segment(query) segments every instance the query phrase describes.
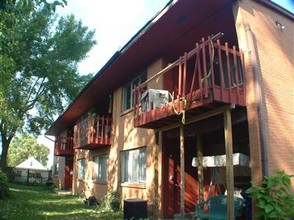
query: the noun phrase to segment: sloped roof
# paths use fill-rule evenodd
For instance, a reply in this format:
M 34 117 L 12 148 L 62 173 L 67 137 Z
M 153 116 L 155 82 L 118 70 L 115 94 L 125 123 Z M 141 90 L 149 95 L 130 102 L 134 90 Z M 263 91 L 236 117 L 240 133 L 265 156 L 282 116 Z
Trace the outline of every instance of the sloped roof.
M 176 58 L 186 51 L 191 49 L 197 40 L 204 36 L 208 36 L 216 32 L 222 32 L 226 33 L 230 32 L 231 26 L 234 25 L 233 19 L 222 21 L 218 19 L 218 25 L 224 29 L 213 31 L 208 28 L 217 26 L 214 24 L 200 27 L 201 21 L 207 20 L 211 15 L 216 13 L 223 8 L 227 8 L 228 14 L 232 14 L 231 7 L 225 7 L 230 5 L 233 0 L 220 0 L 216 1 L 212 4 L 208 0 L 191 1 L 170 0 L 164 8 L 160 11 L 138 31 L 122 49 L 114 54 L 106 64 L 93 78 L 84 88 L 63 113 L 58 117 L 45 134 L 56 136 L 67 127 L 73 125 L 77 119 L 87 112 L 97 103 L 101 103 L 118 88 L 136 76 L 142 68 L 164 54 L 176 54 Z M 202 30 L 200 35 L 199 28 Z M 227 33 L 225 36 L 230 37 Z M 222 30 L 227 28 L 229 30 Z M 232 23 L 229 25 L 230 20 Z
M 194 44 L 203 37 L 210 36 L 219 32 L 226 33 L 222 40 L 224 42 L 232 42 L 237 45 L 237 36 L 234 30 L 235 22 L 233 15 L 232 6 L 236 0 L 220 0 L 211 2 L 206 0 L 188 1 L 170 0 L 164 8 L 160 11 L 137 32 L 123 48 L 115 53 L 110 59 L 77 96 L 63 113 L 58 117 L 45 134 L 55 136 L 69 126 L 73 126 L 78 118 L 89 111 L 97 103 L 109 103 L 109 100 L 105 100 L 118 88 L 134 77 L 143 67 L 152 62 L 159 57 L 163 57 L 164 54 L 169 55 L 176 55 L 176 59 L 186 51 L 191 50 Z M 294 15 L 268 0 L 257 0 L 255 1 L 279 12 L 293 20 Z
M 37 160 L 32 156 L 29 157 L 29 158 L 18 165 L 17 164 L 16 168 L 23 169 L 37 170 L 41 170 L 45 171 L 48 169 L 45 167 Z

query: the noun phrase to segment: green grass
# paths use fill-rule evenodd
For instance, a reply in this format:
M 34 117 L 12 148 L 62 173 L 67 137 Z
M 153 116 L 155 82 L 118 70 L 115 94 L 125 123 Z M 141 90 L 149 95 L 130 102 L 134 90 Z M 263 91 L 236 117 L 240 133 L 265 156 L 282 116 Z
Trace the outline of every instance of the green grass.
M 55 193 L 50 191 L 43 187 L 38 187 L 15 185 L 10 185 L 10 198 L 4 200 L 0 200 L 0 220 L 60 220 L 79 219 L 83 220 L 106 219 L 122 219 L 122 212 L 101 211 L 97 206 L 88 206 L 83 203 L 83 199 L 76 196 L 70 195 L 59 195 Z

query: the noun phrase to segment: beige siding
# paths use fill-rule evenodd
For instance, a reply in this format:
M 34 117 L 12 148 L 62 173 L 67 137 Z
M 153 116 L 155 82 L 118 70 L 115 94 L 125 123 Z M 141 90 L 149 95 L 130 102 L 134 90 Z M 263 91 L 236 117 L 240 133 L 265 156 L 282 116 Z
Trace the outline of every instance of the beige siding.
M 158 169 L 159 165 L 154 156 L 158 151 L 157 147 L 156 147 L 154 131 L 150 129 L 134 128 L 133 121 L 134 114 L 132 110 L 125 112 L 121 112 L 122 100 L 122 88 L 119 88 L 114 94 L 113 130 L 114 134 L 113 144 L 110 149 L 109 166 L 109 171 L 108 173 L 110 178 L 109 183 L 109 189 L 118 189 L 122 196 L 122 199 L 129 198 L 135 198 L 148 199 L 149 207 L 157 207 L 154 203 L 154 190 L 158 191 L 158 182 L 160 178 L 153 175 L 159 173 Z M 146 180 L 146 184 L 130 185 L 120 184 L 120 151 L 127 150 L 145 146 L 146 146 L 147 154 Z M 162 61 L 158 60 L 151 65 L 147 70 L 149 78 L 160 70 L 162 69 Z M 158 79 L 152 82 L 152 88 L 162 88 L 162 80 L 160 76 Z M 154 172 L 156 168 L 158 172 Z M 157 182 L 153 183 L 155 179 Z M 152 212 L 153 210 L 148 210 Z
M 57 175 L 54 175 L 54 172 L 53 175 L 54 180 L 58 182 L 58 188 L 60 189 L 64 188 L 64 175 L 65 163 L 65 159 L 64 157 L 54 156 L 54 163 L 52 164 L 58 164 L 59 168 L 59 171 Z

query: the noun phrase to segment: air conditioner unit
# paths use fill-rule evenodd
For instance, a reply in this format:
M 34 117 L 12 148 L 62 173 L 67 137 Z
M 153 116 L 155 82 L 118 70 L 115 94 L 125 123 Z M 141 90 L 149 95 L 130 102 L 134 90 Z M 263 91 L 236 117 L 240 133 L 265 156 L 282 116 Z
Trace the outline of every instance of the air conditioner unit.
M 170 94 L 168 90 L 150 89 L 148 89 L 142 94 L 141 99 L 142 113 L 147 112 L 153 109 L 158 108 L 170 102 Z

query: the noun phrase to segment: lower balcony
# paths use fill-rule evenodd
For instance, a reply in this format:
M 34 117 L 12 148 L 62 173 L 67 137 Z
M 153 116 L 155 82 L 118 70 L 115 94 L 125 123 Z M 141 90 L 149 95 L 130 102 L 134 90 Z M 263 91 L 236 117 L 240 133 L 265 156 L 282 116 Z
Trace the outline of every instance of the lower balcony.
M 96 149 L 102 147 L 109 146 L 113 143 L 111 142 L 112 138 L 112 121 L 111 117 L 105 116 L 88 116 L 75 126 L 74 137 L 74 148 L 77 149 L 84 149 L 89 150 Z
M 227 43 L 222 46 L 219 40 L 215 41 L 209 37 L 208 40 L 202 39 L 201 43 L 197 43 L 195 48 L 159 72 L 142 84 L 135 88 L 134 95 L 134 127 L 150 128 L 154 129 L 166 126 L 180 121 L 184 122 L 190 118 L 220 107 L 224 105 L 233 104 L 238 107 L 246 106 L 245 83 L 243 53 L 235 48 L 229 48 Z M 163 89 L 151 89 L 152 81 L 157 79 L 159 76 L 163 78 Z
M 74 154 L 73 143 L 73 138 L 71 137 L 61 137 L 57 139 L 55 143 L 54 155 L 57 156 L 72 156 Z

